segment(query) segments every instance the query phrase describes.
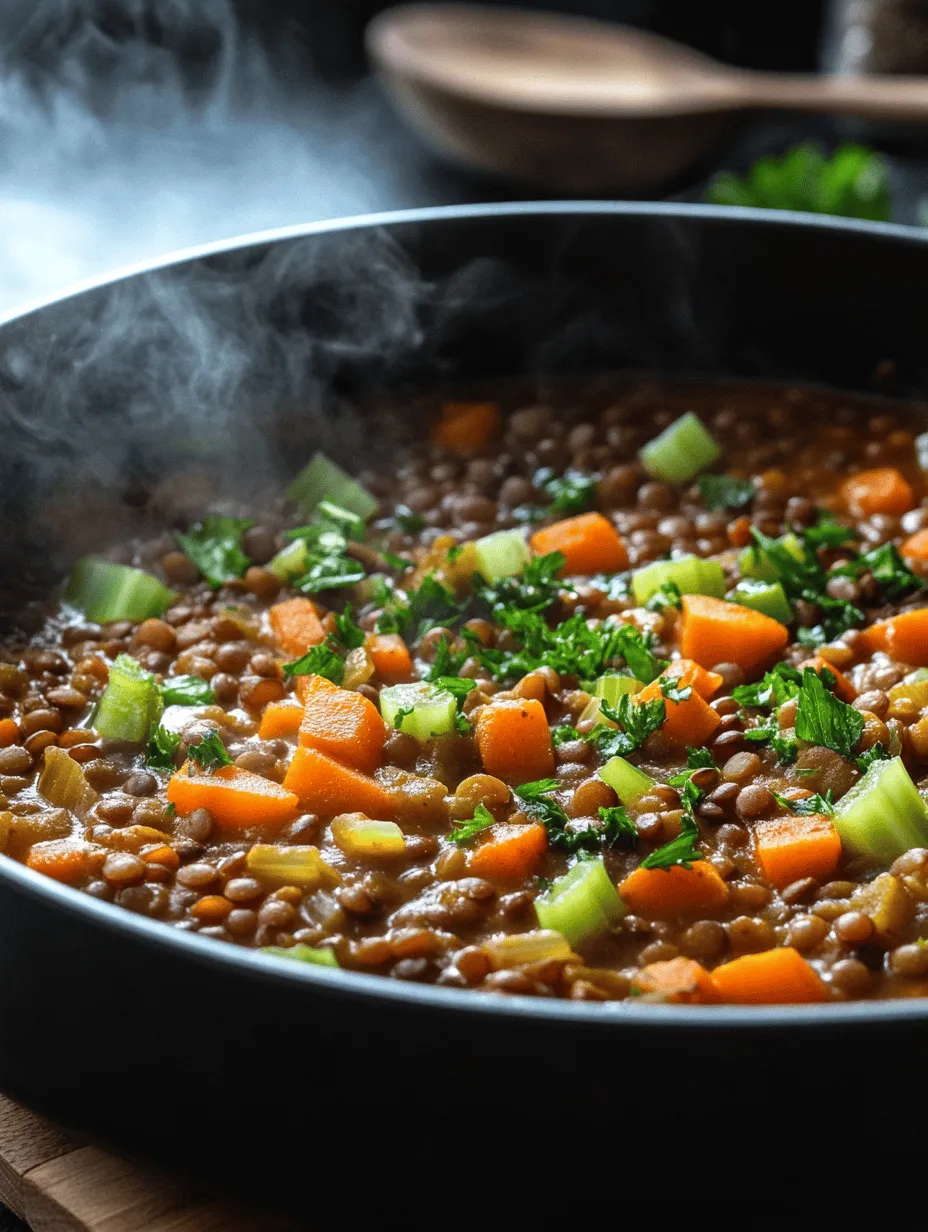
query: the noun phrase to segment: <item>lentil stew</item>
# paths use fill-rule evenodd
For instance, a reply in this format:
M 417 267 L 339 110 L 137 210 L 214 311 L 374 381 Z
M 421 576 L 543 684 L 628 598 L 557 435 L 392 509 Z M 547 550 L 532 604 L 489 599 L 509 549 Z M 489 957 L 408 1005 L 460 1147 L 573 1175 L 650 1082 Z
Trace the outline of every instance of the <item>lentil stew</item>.
M 34 611 L 0 651 L 0 850 L 81 891 L 201 935 L 306 961 L 454 987 L 598 1001 L 639 999 L 746 1004 L 928 995 L 928 498 L 917 409 L 801 389 L 618 379 L 526 400 L 503 388 L 491 400 L 431 401 L 429 441 L 400 448 L 390 466 L 353 477 L 319 454 L 275 503 L 246 517 L 215 514 L 78 562 L 61 598 Z

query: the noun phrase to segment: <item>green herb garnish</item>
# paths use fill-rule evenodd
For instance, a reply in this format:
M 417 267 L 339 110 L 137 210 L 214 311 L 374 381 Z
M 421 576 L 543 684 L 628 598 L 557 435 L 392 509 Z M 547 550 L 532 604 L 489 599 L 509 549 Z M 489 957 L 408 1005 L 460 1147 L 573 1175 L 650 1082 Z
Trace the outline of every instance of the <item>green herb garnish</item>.
M 473 817 L 465 822 L 455 824 L 449 837 L 450 841 L 460 846 L 466 845 L 477 836 L 495 823 L 495 819 L 490 811 L 481 803 L 477 803 Z
M 285 678 L 289 679 L 295 676 L 308 675 L 319 675 L 340 686 L 344 678 L 345 665 L 334 641 L 331 637 L 325 642 L 313 647 L 302 657 L 292 662 L 283 664 L 282 668 Z
M 784 663 L 779 663 L 757 683 L 735 687 L 732 691 L 733 699 L 741 706 L 764 708 L 781 705 L 798 694 L 802 677 L 798 670 Z
M 558 580 L 557 573 L 565 565 L 565 557 L 559 551 L 532 558 L 525 566 L 521 574 L 504 578 L 491 585 L 475 574 L 475 592 L 487 605 L 494 614 L 499 609 L 514 609 L 537 612 L 550 607 L 558 598 L 561 591 L 573 591 L 572 585 Z
M 630 828 L 635 830 L 634 825 L 621 808 L 600 810 L 601 826 L 572 827 L 570 819 L 560 804 L 550 797 L 561 787 L 556 779 L 550 778 L 525 784 L 514 789 L 521 802 L 525 813 L 545 826 L 550 844 L 572 854 L 595 851 L 603 847 L 631 842 Z M 634 842 L 638 840 L 636 829 Z
M 692 695 L 693 691 L 692 686 L 685 684 L 681 685 L 678 679 L 670 677 L 661 678 L 660 684 L 662 696 L 667 700 L 675 702 L 682 702 L 688 700 Z
M 556 748 L 566 743 L 576 741 L 582 738 L 575 728 L 567 724 L 560 724 L 551 730 L 552 745 Z
M 802 684 L 799 692 L 795 728 L 797 737 L 813 744 L 829 748 L 846 758 L 851 757 L 863 731 L 864 721 L 862 713 L 843 702 L 830 692 L 813 669 L 807 668 L 803 670 Z
M 340 644 L 348 650 L 357 648 L 363 645 L 366 639 L 366 635 L 363 629 L 354 621 L 352 609 L 349 604 L 341 614 L 334 614 L 334 621 L 336 628 L 335 636 Z
M 616 756 L 626 757 L 630 753 L 636 751 L 652 733 L 658 730 L 666 719 L 666 707 L 663 698 L 658 698 L 643 702 L 635 702 L 630 694 L 620 696 L 616 707 L 611 707 L 603 700 L 600 704 L 600 712 L 603 716 L 620 725 L 621 731 L 602 725 L 595 727 L 589 738 L 595 743 L 600 754 L 605 758 Z
M 869 768 L 876 762 L 889 759 L 891 755 L 888 749 L 882 743 L 876 743 L 855 759 L 855 764 L 862 773 L 866 773 Z
M 864 621 L 864 613 L 852 603 L 829 596 L 826 592 L 828 575 L 822 566 L 808 532 L 798 539 L 803 554 L 799 560 L 784 544 L 752 527 L 751 532 L 756 544 L 766 555 L 776 570 L 787 597 L 792 600 L 801 600 L 817 605 L 822 611 L 821 622 L 813 628 L 799 628 L 796 639 L 803 645 L 816 646 L 832 640 L 848 629 Z
M 186 533 L 176 533 L 176 539 L 183 552 L 200 570 L 207 582 L 214 588 L 243 575 L 249 566 L 250 560 L 241 547 L 241 539 L 243 532 L 254 524 L 252 520 L 221 516 L 209 516 L 189 529 Z
M 174 758 L 181 741 L 181 735 L 160 725 L 154 730 L 149 740 L 146 750 L 146 764 L 151 768 L 170 772 L 174 769 Z
M 774 797 L 781 806 L 798 815 L 832 815 L 835 811 L 833 793 L 829 788 L 824 795 L 816 794 L 802 799 L 794 800 L 774 792 Z
M 430 572 L 423 579 L 419 587 L 409 591 L 403 599 L 400 592 L 394 592 L 384 604 L 384 608 L 377 622 L 377 631 L 383 633 L 398 633 L 416 641 L 432 628 L 456 621 L 464 612 L 467 603 L 458 601 L 452 591 L 443 584 Z
M 302 539 L 306 544 L 305 572 L 291 583 L 297 589 L 306 594 L 352 585 L 364 579 L 365 571 L 363 565 L 348 554 L 348 547 L 352 539 L 360 540 L 364 534 L 364 524 L 356 514 L 324 501 L 319 504 L 316 521 L 311 524 L 288 532 L 288 539 Z
M 671 580 L 667 580 L 656 590 L 646 602 L 645 607 L 652 611 L 660 611 L 667 607 L 682 608 L 682 595 L 678 585 Z
M 751 503 L 757 493 L 753 482 L 725 474 L 721 475 L 706 473 L 700 476 L 698 482 L 702 502 L 707 510 L 713 512 L 742 509 Z
M 214 702 L 214 694 L 208 682 L 197 675 L 183 675 L 166 678 L 158 687 L 164 705 L 208 705 Z
M 858 556 L 847 564 L 830 570 L 829 577 L 845 576 L 856 579 L 862 572 L 870 572 L 888 598 L 896 599 L 912 591 L 921 589 L 924 584 L 923 580 L 913 573 L 905 563 L 892 543 L 887 543 Z
M 696 821 L 690 813 L 685 811 L 681 819 L 681 831 L 679 835 L 647 856 L 641 863 L 641 867 L 649 869 L 669 869 L 678 865 L 690 870 L 693 863 L 705 858 L 697 846 L 699 831 Z
M 188 756 L 191 763 L 195 763 L 201 771 L 210 771 L 233 763 L 217 731 L 213 731 L 202 737 L 199 741 L 188 746 Z M 191 774 L 193 768 L 191 764 L 190 770 Z
M 442 636 L 437 644 L 435 658 L 427 674 L 427 679 L 433 683 L 445 676 L 457 676 L 460 669 L 468 657 L 469 653 L 467 649 L 457 652 L 453 652 L 447 637 Z
M 412 512 L 407 506 L 400 504 L 394 510 L 390 522 L 393 528 L 405 534 L 413 535 L 424 529 L 427 524 L 425 519 L 421 514 Z

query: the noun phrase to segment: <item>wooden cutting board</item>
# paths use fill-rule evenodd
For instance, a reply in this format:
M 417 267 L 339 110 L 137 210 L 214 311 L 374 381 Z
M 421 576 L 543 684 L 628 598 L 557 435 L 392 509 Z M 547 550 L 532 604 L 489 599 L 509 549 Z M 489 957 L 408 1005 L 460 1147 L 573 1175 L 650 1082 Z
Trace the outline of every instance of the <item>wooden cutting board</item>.
M 0 1199 L 36 1232 L 297 1232 L 294 1222 L 200 1194 L 189 1185 L 139 1166 L 121 1157 L 76 1141 L 13 1102 L 0 1095 Z

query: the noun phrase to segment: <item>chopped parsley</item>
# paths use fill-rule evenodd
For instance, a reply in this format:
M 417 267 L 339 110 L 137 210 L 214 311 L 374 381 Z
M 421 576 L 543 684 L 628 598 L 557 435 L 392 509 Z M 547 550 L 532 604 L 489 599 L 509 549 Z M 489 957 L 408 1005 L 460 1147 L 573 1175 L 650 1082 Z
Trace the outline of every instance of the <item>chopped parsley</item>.
M 594 728 L 590 738 L 595 743 L 600 754 L 605 758 L 616 756 L 624 757 L 638 749 L 650 735 L 661 727 L 666 717 L 666 707 L 663 698 L 658 698 L 643 702 L 634 702 L 631 695 L 625 694 L 620 697 L 615 709 L 602 700 L 600 704 L 600 713 L 606 718 L 620 725 L 621 731 L 601 724 Z
M 455 824 L 449 837 L 450 841 L 460 846 L 470 843 L 476 836 L 495 824 L 495 819 L 492 813 L 482 803 L 478 803 L 475 808 L 473 817 L 465 822 Z
M 744 738 L 750 742 L 759 743 L 769 743 L 779 761 L 785 765 L 793 763 L 798 755 L 798 743 L 795 737 L 780 729 L 776 712 L 774 710 L 764 722 L 744 731 Z
M 437 579 L 432 572 L 423 578 L 419 587 L 406 592 L 405 598 L 400 597 L 402 592 L 393 592 L 385 601 L 383 610 L 377 622 L 377 631 L 383 633 L 398 633 L 416 641 L 432 628 L 454 622 L 463 614 L 467 603 L 458 601 L 454 593 Z
M 354 621 L 352 609 L 349 604 L 341 614 L 334 614 L 334 621 L 336 628 L 336 639 L 348 650 L 357 648 L 363 645 L 366 639 L 366 635 L 363 629 Z
M 547 517 L 561 517 L 584 512 L 592 503 L 599 477 L 569 467 L 560 477 L 552 468 L 540 468 L 533 476 L 534 487 L 548 498 L 548 506 L 527 504 L 513 510 L 513 516 L 520 522 L 537 522 Z
M 778 707 L 798 694 L 802 677 L 799 671 L 785 663 L 779 663 L 757 683 L 734 687 L 732 691 L 733 699 L 741 706 L 760 708 L 774 706 Z
M 513 636 L 520 645 L 515 651 L 485 647 L 476 634 L 465 628 L 462 633 L 477 661 L 498 681 L 517 679 L 542 666 L 549 666 L 562 675 L 575 675 L 583 679 L 595 679 L 623 655 L 621 626 L 604 623 L 591 628 L 582 614 L 576 613 L 555 627 L 549 626 L 540 613 L 511 608 L 496 610 L 495 617 Z
M 214 695 L 209 682 L 196 675 L 180 675 L 166 678 L 158 687 L 164 705 L 208 705 L 213 703 Z
M 882 744 L 876 743 L 855 759 L 855 763 L 860 772 L 865 773 L 876 762 L 890 758 L 891 755 L 888 749 Z
M 656 657 L 651 650 L 654 640 L 652 635 L 641 631 L 631 624 L 619 626 L 618 634 L 620 651 L 633 676 L 646 684 L 656 679 L 665 668 L 669 665 L 669 661 Z
M 695 819 L 689 811 L 684 811 L 681 821 L 681 831 L 679 835 L 647 856 L 641 863 L 642 868 L 667 870 L 677 865 L 690 870 L 693 863 L 705 858 L 696 845 L 699 838 L 699 830 Z
M 678 679 L 670 677 L 663 677 L 660 682 L 662 696 L 667 700 L 675 702 L 682 702 L 688 700 L 692 695 L 693 691 L 692 686 L 685 684 L 681 685 Z
M 639 839 L 638 832 L 634 822 L 629 815 L 625 807 L 620 805 L 612 807 L 598 807 L 598 817 L 603 823 L 601 831 L 603 844 L 607 846 L 627 846 L 632 848 L 636 847 Z
M 400 504 L 395 509 L 389 521 L 393 528 L 405 534 L 413 535 L 424 529 L 427 523 L 423 516 L 410 510 L 406 505 Z
M 837 698 L 825 685 L 813 669 L 807 668 L 803 670 L 802 684 L 799 692 L 795 728 L 797 737 L 813 744 L 826 747 L 846 758 L 851 758 L 865 726 L 862 713 Z
M 755 485 L 749 480 L 739 479 L 731 475 L 703 474 L 698 481 L 701 499 L 706 509 L 712 512 L 741 509 L 749 505 L 756 495 Z
M 862 572 L 869 572 L 889 599 L 897 599 L 908 593 L 922 588 L 924 582 L 909 569 L 892 543 L 887 543 L 858 556 L 847 564 L 833 569 L 829 572 L 829 577 L 846 576 L 856 579 Z
M 859 537 L 854 529 L 839 522 L 826 512 L 822 511 L 819 515 L 817 523 L 801 532 L 802 538 L 812 549 L 825 548 L 837 548 L 854 541 Z
M 210 771 L 220 767 L 232 764 L 232 760 L 216 731 L 212 731 L 197 742 L 188 746 L 188 755 L 191 762 L 204 771 Z M 192 763 L 189 771 L 193 772 Z
M 794 800 L 777 793 L 773 793 L 775 799 L 781 806 L 798 815 L 832 815 L 835 811 L 833 793 L 829 788 L 823 796 L 818 793 L 805 798 Z
M 682 604 L 682 595 L 677 584 L 671 580 L 664 581 L 647 601 L 645 607 L 652 611 L 660 611 L 668 607 L 680 608 Z
M 603 847 L 629 842 L 629 826 L 634 827 L 629 818 L 627 822 L 619 816 L 620 809 L 601 810 L 600 815 L 603 825 L 574 828 L 567 814 L 553 795 L 561 786 L 555 778 L 548 778 L 528 783 L 514 789 L 526 814 L 545 826 L 550 844 L 572 854 L 594 851 Z M 603 812 L 612 815 L 610 819 L 603 817 Z
M 687 769 L 672 777 L 668 781 L 669 786 L 681 788 L 681 799 L 685 810 L 692 811 L 705 793 L 692 782 L 693 776 L 700 769 L 719 769 L 712 754 L 708 749 L 687 747 Z
M 394 729 L 401 730 L 403 722 L 406 717 L 415 713 L 415 706 L 404 708 L 399 708 L 396 713 L 394 718 L 393 725 Z
M 427 679 L 433 683 L 445 676 L 456 676 L 468 657 L 468 649 L 457 652 L 452 651 L 447 637 L 442 636 L 437 644 L 435 658 L 427 674 Z
M 552 745 L 557 748 L 566 743 L 576 741 L 582 738 L 575 728 L 567 724 L 560 724 L 551 730 Z
M 350 539 L 362 539 L 364 532 L 363 522 L 354 514 L 328 502 L 320 502 L 317 518 L 312 524 L 288 532 L 287 537 L 293 540 L 302 539 L 306 546 L 305 572 L 291 583 L 295 588 L 306 594 L 352 585 L 364 579 L 366 573 L 363 565 L 348 554 Z
M 435 687 L 450 693 L 455 697 L 458 709 L 455 718 L 455 726 L 458 733 L 462 735 L 468 735 L 472 730 L 472 725 L 461 711 L 461 706 L 465 698 L 476 686 L 476 681 L 453 675 L 430 678 Z M 399 728 L 399 718 L 395 725 Z M 400 712 L 404 714 L 409 712 Z
M 151 734 L 146 750 L 145 763 L 151 768 L 166 771 L 173 771 L 175 765 L 174 758 L 181 741 L 181 735 L 166 728 L 162 725 L 158 725 Z
M 282 668 L 285 678 L 289 679 L 294 676 L 307 675 L 317 675 L 321 676 L 340 686 L 344 678 L 345 666 L 334 639 L 330 637 L 326 642 L 313 647 L 302 657 L 292 662 L 284 664 Z
M 574 589 L 569 584 L 561 582 L 556 575 L 565 563 L 565 558 L 561 552 L 554 552 L 535 557 L 526 564 L 521 574 L 504 578 L 491 585 L 475 574 L 475 592 L 494 613 L 499 609 L 513 608 L 525 611 L 539 612 L 551 606 L 558 598 L 562 591 Z
M 799 538 L 802 555 L 799 560 L 783 542 L 765 535 L 754 526 L 751 532 L 757 546 L 764 553 L 777 571 L 787 597 L 793 601 L 800 600 L 817 605 L 821 612 L 820 622 L 812 628 L 799 628 L 796 639 L 803 645 L 816 646 L 832 640 L 864 620 L 864 613 L 852 603 L 829 596 L 826 592 L 828 575 L 819 560 L 816 549 L 817 542 L 813 537 L 816 527 Z M 819 534 L 823 533 L 823 524 L 818 528 Z
M 250 560 L 241 547 L 241 539 L 243 532 L 254 524 L 252 520 L 214 515 L 206 518 L 192 527 L 185 533 L 176 532 L 176 539 L 183 552 L 199 569 L 211 587 L 217 588 L 227 582 L 243 575 L 249 566 Z

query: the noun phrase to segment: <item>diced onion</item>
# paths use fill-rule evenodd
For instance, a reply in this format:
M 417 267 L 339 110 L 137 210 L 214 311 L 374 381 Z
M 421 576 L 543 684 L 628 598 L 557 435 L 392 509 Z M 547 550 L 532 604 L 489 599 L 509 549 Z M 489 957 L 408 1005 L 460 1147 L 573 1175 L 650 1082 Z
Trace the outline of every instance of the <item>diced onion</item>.
M 82 767 L 68 755 L 67 751 L 57 746 L 50 746 L 45 749 L 43 768 L 39 776 L 37 787 L 39 794 L 49 803 L 57 807 L 65 808 L 81 819 L 99 798 L 98 794 L 91 786 L 87 780 Z
M 577 958 L 563 934 L 553 929 L 539 929 L 524 933 L 493 938 L 483 943 L 483 948 L 497 968 L 509 968 L 522 965 L 553 960 L 569 960 Z

